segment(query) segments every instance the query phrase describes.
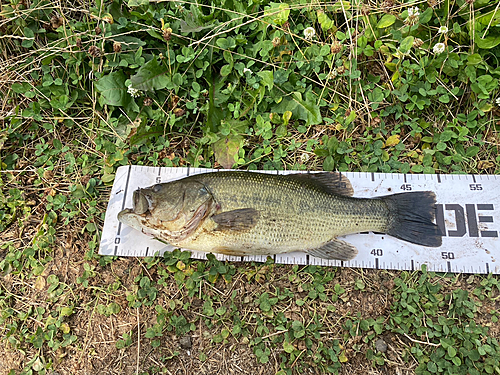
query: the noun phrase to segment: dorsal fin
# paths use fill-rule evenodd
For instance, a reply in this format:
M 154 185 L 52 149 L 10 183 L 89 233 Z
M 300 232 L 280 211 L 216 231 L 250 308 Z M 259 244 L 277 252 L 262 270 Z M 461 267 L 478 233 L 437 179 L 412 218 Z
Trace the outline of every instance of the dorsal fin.
M 354 192 L 351 184 L 348 178 L 340 173 L 336 172 L 322 172 L 318 173 L 306 173 L 290 174 L 283 177 L 293 179 L 301 182 L 310 184 L 328 193 L 346 196 L 352 196 Z

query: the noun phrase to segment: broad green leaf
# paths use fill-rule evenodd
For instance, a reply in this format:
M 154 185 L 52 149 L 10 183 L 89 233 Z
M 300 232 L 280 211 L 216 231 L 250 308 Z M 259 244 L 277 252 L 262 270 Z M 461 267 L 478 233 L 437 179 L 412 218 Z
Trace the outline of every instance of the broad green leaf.
M 368 40 L 365 36 L 361 35 L 357 40 L 357 44 L 359 48 L 363 49 L 367 46 Z
M 130 78 L 131 83 L 133 88 L 143 91 L 153 91 L 162 89 L 170 85 L 171 81 L 169 77 L 166 74 L 168 71 L 167 67 L 159 64 L 157 59 L 154 58 L 140 68 L 135 75 Z
M 103 104 L 111 105 L 116 106 L 123 106 L 127 104 L 131 99 L 130 93 L 127 93 L 127 89 L 125 86 L 125 82 L 126 78 L 122 70 L 111 73 L 101 78 L 95 83 L 95 87 L 101 94 Z
M 266 22 L 273 23 L 281 26 L 287 21 L 290 14 L 290 8 L 288 4 L 284 3 L 274 3 L 272 2 L 268 4 L 270 5 L 265 7 L 264 14 Z
M 409 36 L 404 39 L 401 42 L 399 49 L 401 52 L 405 54 L 409 52 L 413 46 L 414 38 L 413 36 Z
M 232 65 L 228 64 L 223 66 L 222 67 L 220 73 L 223 77 L 227 76 L 231 73 L 232 69 Z
M 468 157 L 472 157 L 478 154 L 479 150 L 479 147 L 477 146 L 471 146 L 467 148 L 466 152 L 466 156 Z
M 317 13 L 318 22 L 319 22 L 323 30 L 326 30 L 324 31 L 331 29 L 334 25 L 333 21 L 329 18 L 327 14 L 321 10 L 318 10 Z
M 306 121 L 306 126 L 318 124 L 322 122 L 322 118 L 319 107 L 316 103 L 316 97 L 312 92 L 308 91 L 306 94 L 306 100 L 302 100 L 295 92 L 294 95 L 294 100 L 298 103 L 297 108 L 296 106 L 299 118 Z
M 400 143 L 400 135 L 398 134 L 394 134 L 396 135 L 390 135 L 392 136 L 388 137 L 385 143 L 385 144 L 387 147 L 391 147 L 395 146 Z
M 234 38 L 230 37 L 226 38 L 218 38 L 216 42 L 217 46 L 218 46 L 222 49 L 226 50 L 230 50 L 236 47 L 236 42 Z
M 234 165 L 236 161 L 235 157 L 237 156 L 243 140 L 243 137 L 239 135 L 234 135 L 230 134 L 216 142 L 212 145 L 215 155 L 215 160 L 224 168 L 229 169 Z
M 24 36 L 30 39 L 24 39 L 21 44 L 23 47 L 28 48 L 32 47 L 32 46 L 34 42 L 34 33 L 30 28 L 26 27 L 24 29 Z
M 351 123 L 355 120 L 356 116 L 357 115 L 355 110 L 351 110 L 351 111 L 347 117 L 346 117 L 345 121 L 345 125 L 349 125 Z
M 445 103 L 445 104 L 450 102 L 450 98 L 448 94 L 443 94 L 445 95 L 441 95 L 438 99 L 440 102 Z
M 287 111 L 291 111 L 294 118 L 306 121 L 306 126 L 311 125 L 317 124 L 321 123 L 322 119 L 319 107 L 316 104 L 316 98 L 313 93 L 309 91 L 306 94 L 306 100 L 302 100 L 302 95 L 298 92 L 293 93 L 293 99 L 283 99 L 277 107 L 272 108 L 272 112 L 283 113 Z
M 269 91 L 271 91 L 273 87 L 274 83 L 274 73 L 271 71 L 270 71 L 264 70 L 266 71 L 261 71 L 256 74 L 262 79 L 261 84 L 267 87 Z
M 206 17 L 204 15 L 200 10 L 200 7 L 192 3 L 188 12 L 184 12 L 184 20 L 180 20 L 181 32 L 184 33 L 195 33 L 203 30 L 208 28 L 212 28 L 214 21 L 210 19 L 210 23 L 205 22 Z
M 295 347 L 290 342 L 286 341 L 284 341 L 283 344 L 283 348 L 285 352 L 290 354 L 291 353 L 295 350 Z
M 468 64 L 475 65 L 476 65 L 483 61 L 483 59 L 481 55 L 476 53 L 477 54 L 472 54 L 467 56 L 467 58 Z
M 477 17 L 476 22 L 477 22 L 485 26 L 493 27 L 498 25 L 499 23 L 500 25 L 500 11 L 496 10 L 497 11 L 491 11 L 479 17 Z
M 335 167 L 335 162 L 332 156 L 327 156 L 324 161 L 323 166 L 323 170 L 328 171 L 333 171 Z
M 288 125 L 289 121 L 290 120 L 292 116 L 292 112 L 290 111 L 285 111 L 283 114 L 283 123 L 285 126 Z
M 331 12 L 343 12 L 347 10 L 351 9 L 351 5 L 349 1 L 344 0 L 340 0 L 340 1 L 333 2 L 331 6 L 329 6 L 328 10 Z
M 149 4 L 149 0 L 128 0 L 127 5 L 132 8 L 132 7 L 136 7 L 140 6 L 147 5 Z
M 494 36 L 490 35 L 484 38 L 480 38 L 476 39 L 476 43 L 479 48 L 484 49 L 491 49 L 495 47 L 500 44 L 500 35 Z
M 132 50 L 134 51 L 138 48 L 147 44 L 146 43 L 145 41 L 139 38 L 134 37 L 127 35 L 120 35 L 118 36 L 113 36 L 113 41 L 116 42 L 120 42 L 122 46 L 122 51 L 128 51 Z M 162 40 L 163 40 L 163 36 L 160 36 Z
M 420 14 L 419 21 L 422 24 L 424 24 L 430 21 L 432 17 L 433 13 L 433 8 L 431 7 L 427 7 L 425 11 Z
M 378 28 L 386 28 L 390 26 L 395 23 L 396 19 L 396 18 L 394 15 L 390 14 L 385 14 L 380 20 L 377 25 Z

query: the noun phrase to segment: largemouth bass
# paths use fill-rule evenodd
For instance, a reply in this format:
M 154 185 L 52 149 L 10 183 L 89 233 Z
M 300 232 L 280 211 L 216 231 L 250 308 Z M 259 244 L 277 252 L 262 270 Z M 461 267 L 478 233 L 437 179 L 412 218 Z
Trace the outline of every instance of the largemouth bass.
M 328 259 L 349 260 L 355 257 L 359 251 L 351 244 L 336 237 L 366 231 L 385 233 L 402 240 L 428 247 L 441 246 L 442 238 L 437 226 L 433 223 L 435 210 L 435 194 L 429 191 L 401 193 L 374 198 L 354 198 L 352 185 L 346 177 L 338 173 L 321 173 L 278 175 L 250 172 L 230 171 L 199 174 L 174 181 L 136 190 L 133 194 L 133 208 L 121 211 L 117 216 L 120 222 L 160 240 L 185 249 L 239 256 L 254 255 L 269 255 L 297 251 L 304 251 L 313 256 Z

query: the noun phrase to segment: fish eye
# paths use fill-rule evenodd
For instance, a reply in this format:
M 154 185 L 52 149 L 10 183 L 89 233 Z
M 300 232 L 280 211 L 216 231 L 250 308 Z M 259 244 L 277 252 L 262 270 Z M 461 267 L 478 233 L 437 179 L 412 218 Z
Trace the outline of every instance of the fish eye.
M 157 184 L 153 186 L 152 191 L 155 193 L 157 193 L 161 191 L 162 190 L 162 186 L 161 184 Z

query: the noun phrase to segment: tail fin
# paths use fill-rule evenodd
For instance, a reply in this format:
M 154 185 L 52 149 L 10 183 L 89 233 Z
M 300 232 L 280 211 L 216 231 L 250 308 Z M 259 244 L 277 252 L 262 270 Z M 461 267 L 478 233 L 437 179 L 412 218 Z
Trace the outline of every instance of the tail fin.
M 423 246 L 434 247 L 439 247 L 442 243 L 442 236 L 436 224 L 434 224 L 436 198 L 434 193 L 429 191 L 421 192 L 408 192 L 390 195 L 382 198 L 387 204 L 392 215 L 387 232 L 390 235 L 403 240 Z

